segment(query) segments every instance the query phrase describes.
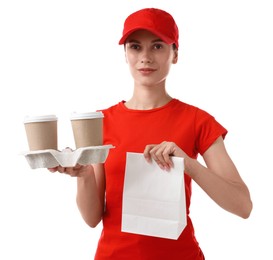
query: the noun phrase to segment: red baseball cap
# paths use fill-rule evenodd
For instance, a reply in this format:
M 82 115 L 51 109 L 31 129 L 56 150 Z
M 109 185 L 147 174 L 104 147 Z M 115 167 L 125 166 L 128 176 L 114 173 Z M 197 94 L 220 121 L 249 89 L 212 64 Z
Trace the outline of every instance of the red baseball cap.
M 158 9 L 154 8 L 145 8 L 140 10 L 133 13 L 127 17 L 124 23 L 123 33 L 122 37 L 119 42 L 119 44 L 124 44 L 128 36 L 132 33 L 137 30 L 144 29 L 149 31 L 156 35 L 167 44 L 175 44 L 178 49 L 180 43 L 178 42 L 179 34 L 178 28 L 174 19 L 170 14 L 163 10 Z

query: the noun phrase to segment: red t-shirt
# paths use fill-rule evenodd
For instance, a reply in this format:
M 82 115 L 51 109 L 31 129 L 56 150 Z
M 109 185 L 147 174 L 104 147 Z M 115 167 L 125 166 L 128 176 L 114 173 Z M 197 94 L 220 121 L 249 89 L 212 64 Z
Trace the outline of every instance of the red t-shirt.
M 147 144 L 158 144 L 164 141 L 170 141 L 174 142 L 192 158 L 197 158 L 198 154 L 202 155 L 219 136 L 225 137 L 227 130 L 222 126 L 208 113 L 196 107 L 184 103 L 174 98 L 164 106 L 155 109 L 145 110 L 134 110 L 126 108 L 123 102 L 101 111 L 104 113 L 104 144 L 111 144 L 116 147 L 110 150 L 108 157 L 105 163 L 106 185 L 106 206 L 105 213 L 103 217 L 103 228 L 101 236 L 99 240 L 95 260 L 158 260 L 163 259 L 172 260 L 199 260 L 204 259 L 203 254 L 195 237 L 192 223 L 189 216 L 189 212 L 191 193 L 191 178 L 185 173 L 185 181 L 187 213 L 187 225 L 180 236 L 177 240 L 160 238 L 149 236 L 121 232 L 122 200 L 126 158 L 126 152 L 135 152 L 142 153 Z

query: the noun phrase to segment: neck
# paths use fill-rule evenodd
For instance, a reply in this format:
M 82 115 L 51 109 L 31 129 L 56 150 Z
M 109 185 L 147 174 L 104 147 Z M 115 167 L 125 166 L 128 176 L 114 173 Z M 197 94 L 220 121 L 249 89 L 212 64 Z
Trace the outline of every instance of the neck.
M 137 87 L 135 86 L 134 90 L 133 95 L 130 100 L 128 100 L 125 104 L 127 108 L 138 110 L 147 110 L 157 108 L 163 106 L 173 99 L 172 98 L 172 97 L 168 95 L 168 94 L 165 89 L 165 87 L 153 87 L 149 88 L 143 87 Z

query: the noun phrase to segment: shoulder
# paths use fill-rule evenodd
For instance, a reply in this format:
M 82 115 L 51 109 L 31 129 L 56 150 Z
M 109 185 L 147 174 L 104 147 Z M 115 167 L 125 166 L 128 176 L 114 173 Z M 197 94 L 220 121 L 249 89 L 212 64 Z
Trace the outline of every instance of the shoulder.
M 105 124 L 108 122 L 112 123 L 121 120 L 124 116 L 125 111 L 124 106 L 124 101 L 121 101 L 117 103 L 106 108 L 99 110 L 99 111 L 103 113 L 104 118 L 104 122 Z
M 178 111 L 176 112 L 181 111 L 182 113 L 182 111 L 189 115 L 196 117 L 197 119 L 201 117 L 212 117 L 212 115 L 203 109 L 197 106 L 187 103 L 181 101 L 175 98 L 174 109 Z
M 120 108 L 124 102 L 125 101 L 122 101 L 118 103 L 110 106 L 106 108 L 100 109 L 97 111 L 101 111 L 104 115 L 113 113 L 114 112 L 120 109 Z

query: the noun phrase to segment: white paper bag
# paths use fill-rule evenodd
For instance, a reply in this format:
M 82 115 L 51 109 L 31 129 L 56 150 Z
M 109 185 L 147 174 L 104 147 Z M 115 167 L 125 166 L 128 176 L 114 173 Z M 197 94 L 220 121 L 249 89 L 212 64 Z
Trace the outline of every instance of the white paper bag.
M 127 153 L 125 176 L 123 195 L 122 218 L 122 231 L 132 233 L 152 236 L 173 239 L 178 239 L 178 238 L 187 224 L 184 179 L 184 158 L 172 157 L 174 166 L 170 171 L 162 170 L 153 160 L 150 164 L 146 161 L 142 153 Z

